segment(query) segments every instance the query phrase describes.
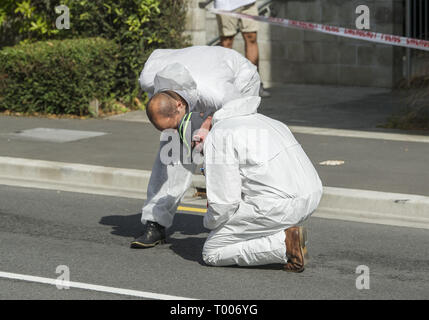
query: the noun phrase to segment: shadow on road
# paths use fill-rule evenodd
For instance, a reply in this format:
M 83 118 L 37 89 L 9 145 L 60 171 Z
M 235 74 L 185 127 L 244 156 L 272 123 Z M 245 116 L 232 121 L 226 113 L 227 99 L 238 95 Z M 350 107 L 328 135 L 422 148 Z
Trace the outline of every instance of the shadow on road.
M 204 243 L 210 230 L 203 227 L 203 216 L 190 214 L 176 213 L 172 226 L 167 231 L 167 242 L 170 246 L 169 248 L 176 254 L 183 258 L 183 259 L 196 262 L 203 266 L 208 266 L 203 262 L 202 253 Z M 137 237 L 142 232 L 141 213 L 130 215 L 113 215 L 102 217 L 99 224 L 112 226 L 111 234 L 124 237 Z M 282 269 L 282 265 L 278 264 L 271 264 L 262 266 L 248 267 L 232 266 L 223 268 L 243 268 L 277 270 Z
M 202 265 L 204 265 L 201 254 L 205 240 L 209 231 L 203 227 L 203 217 L 201 216 L 178 213 L 175 216 L 173 224 L 171 228 L 167 229 L 167 243 L 169 244 L 172 251 L 185 259 L 197 262 Z M 143 229 L 141 222 L 141 213 L 136 213 L 138 214 L 124 215 L 116 214 L 102 217 L 99 223 L 103 225 L 107 225 L 112 227 L 111 234 L 123 237 L 134 238 L 140 235 Z
M 202 252 L 205 241 L 210 230 L 203 227 L 203 216 L 189 214 L 177 213 L 174 218 L 173 225 L 168 231 L 169 241 L 171 244 L 170 249 L 184 259 L 197 262 L 201 265 L 206 266 L 202 258 Z
M 112 226 L 111 234 L 120 236 L 125 237 L 136 237 L 141 233 L 142 229 L 142 225 L 140 220 L 141 218 L 141 213 L 125 216 L 120 214 L 116 215 L 105 216 L 100 219 L 100 224 L 105 225 Z
M 141 221 L 141 213 L 130 215 L 122 215 L 120 214 L 105 216 L 101 218 L 99 223 L 103 225 L 112 226 L 111 234 L 126 237 L 136 237 L 142 232 L 143 228 Z M 202 216 L 178 213 L 175 216 L 172 227 L 167 230 L 167 237 L 171 236 L 176 233 L 183 235 L 197 235 L 204 234 L 204 239 L 205 239 L 209 230 L 203 227 L 203 218 Z

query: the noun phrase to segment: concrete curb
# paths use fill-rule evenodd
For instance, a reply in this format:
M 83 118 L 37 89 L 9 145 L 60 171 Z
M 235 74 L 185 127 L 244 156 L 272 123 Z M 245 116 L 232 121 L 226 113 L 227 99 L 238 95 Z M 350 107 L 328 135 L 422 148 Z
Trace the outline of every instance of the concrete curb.
M 7 157 L 0 157 L 0 184 L 37 188 L 105 195 L 144 199 L 150 176 L 150 171 L 88 165 Z M 324 218 L 408 227 L 429 229 L 429 197 L 415 195 L 390 193 L 352 189 L 325 187 L 323 197 L 318 209 L 312 216 Z M 183 202 L 188 204 L 205 205 L 207 200 L 193 197 L 196 187 L 204 186 L 204 177 L 195 175 L 192 188 L 188 191 Z
M 323 196 L 318 209 L 313 216 L 334 219 L 399 226 L 429 229 L 429 197 L 416 195 L 393 193 L 341 188 L 325 187 Z

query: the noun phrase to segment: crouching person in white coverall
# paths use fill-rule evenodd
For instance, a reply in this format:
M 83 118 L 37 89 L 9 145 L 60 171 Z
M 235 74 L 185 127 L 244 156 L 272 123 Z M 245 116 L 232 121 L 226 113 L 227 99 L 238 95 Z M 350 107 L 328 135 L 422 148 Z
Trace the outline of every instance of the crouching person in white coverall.
M 168 145 L 181 143 L 177 131 L 185 118 L 189 120 L 191 113 L 197 114 L 204 113 L 206 120 L 201 125 L 200 141 L 202 142 L 211 124 L 211 115 L 228 101 L 241 97 L 259 95 L 260 78 L 256 68 L 252 63 L 234 50 L 218 47 L 196 46 L 182 49 L 158 49 L 153 52 L 146 63 L 140 77 L 140 84 L 143 90 L 147 92 L 151 98 L 146 109 L 149 119 L 156 128 L 162 131 L 160 146 L 157 157 L 153 166 L 147 192 L 147 199 L 142 210 L 142 222 L 144 226 L 143 233 L 130 243 L 132 248 L 149 248 L 165 241 L 165 229 L 171 226 L 179 203 L 192 182 L 192 175 L 195 171 L 196 166 L 188 155 L 183 157 L 173 152 L 173 156 L 162 157 L 168 153 Z
M 250 266 L 277 263 L 283 264 L 286 271 L 303 272 L 306 259 L 305 231 L 299 225 L 311 215 L 318 205 L 322 194 L 322 184 L 316 171 L 309 159 L 286 125 L 256 112 L 260 102 L 260 97 L 248 97 L 231 101 L 213 115 L 213 126 L 204 143 L 205 170 L 208 204 L 208 210 L 204 217 L 204 226 L 211 230 L 203 249 L 203 259 L 206 264 L 214 266 L 226 266 L 231 265 Z

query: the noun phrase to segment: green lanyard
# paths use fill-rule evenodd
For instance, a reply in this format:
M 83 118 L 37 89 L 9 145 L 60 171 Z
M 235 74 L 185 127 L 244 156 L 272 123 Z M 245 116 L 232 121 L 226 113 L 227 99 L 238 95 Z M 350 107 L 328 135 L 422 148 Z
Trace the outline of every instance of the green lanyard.
M 179 135 L 183 142 L 184 142 L 188 149 L 188 153 L 187 156 L 189 157 L 191 153 L 191 149 L 187 141 L 184 136 L 186 135 L 186 132 L 188 124 L 189 124 L 189 120 L 192 114 L 192 112 L 189 113 L 189 114 L 182 119 L 179 129 Z M 182 136 L 182 130 L 183 122 L 186 122 L 183 130 L 184 134 Z

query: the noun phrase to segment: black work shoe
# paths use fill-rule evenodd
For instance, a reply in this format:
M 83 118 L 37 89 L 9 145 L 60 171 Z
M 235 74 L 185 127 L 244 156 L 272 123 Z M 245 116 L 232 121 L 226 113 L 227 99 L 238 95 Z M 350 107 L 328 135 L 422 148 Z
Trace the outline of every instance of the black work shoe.
M 166 242 L 165 228 L 159 224 L 151 221 L 147 221 L 142 235 L 140 236 L 132 242 L 130 247 L 137 249 L 148 248 L 153 247 L 158 244 L 162 244 Z

